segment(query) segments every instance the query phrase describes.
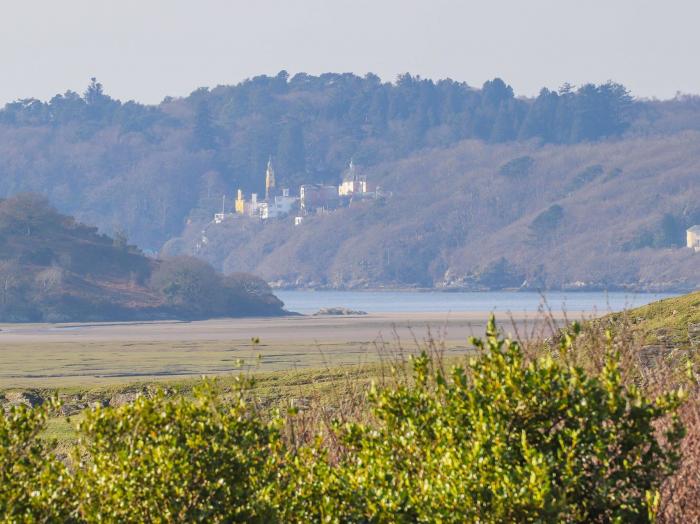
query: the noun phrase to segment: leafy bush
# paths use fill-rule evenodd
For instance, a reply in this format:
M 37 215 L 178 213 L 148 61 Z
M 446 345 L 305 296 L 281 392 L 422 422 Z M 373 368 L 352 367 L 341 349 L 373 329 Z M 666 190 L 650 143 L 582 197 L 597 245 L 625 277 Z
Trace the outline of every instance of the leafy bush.
M 59 522 L 69 520 L 72 507 L 71 503 L 72 497 L 69 480 L 66 468 L 49 450 L 50 444 L 37 437 L 46 424 L 49 405 L 35 408 L 20 405 L 12 407 L 7 413 L 0 410 L 0 521 L 5 522 Z
M 591 182 L 603 174 L 604 172 L 603 166 L 598 164 L 589 166 L 575 176 L 567 187 L 567 191 L 572 192 Z
M 148 522 L 580 522 L 648 522 L 658 510 L 660 483 L 678 466 L 678 446 L 684 432 L 677 415 L 683 392 L 666 393 L 652 400 L 622 380 L 618 355 L 609 343 L 603 369 L 589 374 L 569 361 L 577 328 L 564 334 L 558 355 L 528 361 L 518 343 L 500 338 L 492 318 L 485 339 L 472 340 L 480 352 L 467 366 L 445 371 L 440 361 L 423 353 L 413 360 L 414 375 L 389 387 L 371 388 L 368 397 L 373 417 L 367 422 L 327 422 L 327 439 L 319 437 L 310 442 L 282 436 L 280 417 L 265 417 L 244 402 L 245 392 L 237 389 L 229 399 L 206 383 L 195 391 L 193 399 L 167 396 L 162 390 L 120 408 L 98 408 L 89 412 L 79 426 L 83 436 L 75 452 L 72 474 L 36 438 L 46 418 L 46 409 L 15 408 L 0 420 L 0 510 L 7 521 Z
M 346 458 L 318 488 L 321 494 L 315 520 L 390 522 L 634 522 L 650 520 L 658 503 L 657 491 L 663 478 L 672 472 L 679 459 L 675 451 L 683 433 L 675 413 L 682 395 L 669 394 L 650 402 L 637 388 L 624 388 L 615 354 L 610 354 L 601 375 L 589 377 L 579 368 L 568 366 L 549 357 L 526 364 L 519 344 L 499 339 L 494 321 L 490 321 L 486 341 L 473 340 L 483 354 L 465 369 L 457 367 L 447 375 L 424 354 L 415 360 L 415 384 L 371 392 L 376 424 L 351 424 L 341 432 L 348 447 Z M 662 447 L 655 435 L 654 424 L 670 413 L 673 420 Z M 311 460 L 310 470 L 318 471 L 320 466 Z
M 243 401 L 239 392 L 231 405 L 224 405 L 207 384 L 195 390 L 192 401 L 184 398 L 168 399 L 161 390 L 152 398 L 139 397 L 135 402 L 116 409 L 98 409 L 89 413 L 79 426 L 86 436 L 84 440 L 86 460 L 80 469 L 79 481 L 81 490 L 80 513 L 87 521 L 132 522 L 247 522 L 264 519 L 266 510 L 261 497 L 272 485 L 274 456 L 279 443 L 279 435 L 273 423 L 264 423 Z

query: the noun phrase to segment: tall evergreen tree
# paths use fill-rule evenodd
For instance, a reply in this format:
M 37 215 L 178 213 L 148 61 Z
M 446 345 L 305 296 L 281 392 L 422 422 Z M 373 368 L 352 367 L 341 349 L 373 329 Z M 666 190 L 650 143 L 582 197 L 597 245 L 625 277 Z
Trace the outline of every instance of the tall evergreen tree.
M 627 117 L 632 102 L 627 89 L 620 85 L 609 82 L 599 86 L 588 84 L 581 87 L 576 93 L 573 106 L 571 137 L 571 141 L 575 142 L 598 139 L 621 134 L 627 127 Z
M 371 99 L 368 112 L 367 119 L 372 128 L 372 133 L 377 134 L 383 133 L 386 129 L 388 124 L 389 106 L 389 98 L 386 90 L 381 86 L 374 90 Z
M 193 142 L 195 147 L 199 149 L 214 149 L 216 144 L 216 135 L 212 117 L 208 104 L 205 100 L 201 100 L 197 105 L 195 113 L 193 133 Z
M 89 105 L 96 105 L 103 101 L 106 96 L 103 90 L 103 85 L 97 81 L 95 77 L 92 77 L 89 85 L 84 94 L 84 98 L 85 102 Z
M 297 122 L 291 122 L 284 126 L 279 139 L 276 158 L 276 166 L 283 184 L 291 185 L 291 182 L 298 183 L 302 183 L 304 176 L 306 163 L 304 142 L 302 126 Z
M 525 140 L 537 137 L 542 139 L 545 142 L 551 142 L 556 141 L 555 123 L 558 101 L 558 94 L 543 87 L 536 99 L 532 104 L 519 130 L 518 138 Z
M 120 104 L 112 99 L 104 93 L 103 85 L 93 76 L 89 85 L 84 93 L 83 97 L 86 107 L 86 114 L 89 119 L 94 120 L 99 120 L 106 119 L 110 116 L 111 110 Z

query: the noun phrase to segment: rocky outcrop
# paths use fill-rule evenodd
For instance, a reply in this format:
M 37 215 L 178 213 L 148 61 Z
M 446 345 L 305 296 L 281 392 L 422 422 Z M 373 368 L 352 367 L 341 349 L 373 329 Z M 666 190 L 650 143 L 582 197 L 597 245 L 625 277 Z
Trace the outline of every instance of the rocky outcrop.
M 4 393 L 4 406 L 6 410 L 14 406 L 23 405 L 30 407 L 34 407 L 43 404 L 44 400 L 43 397 L 36 392 L 31 390 L 25 391 L 9 391 Z
M 109 407 L 119 407 L 134 402 L 141 392 L 135 391 L 130 392 L 118 393 L 113 395 L 109 401 Z

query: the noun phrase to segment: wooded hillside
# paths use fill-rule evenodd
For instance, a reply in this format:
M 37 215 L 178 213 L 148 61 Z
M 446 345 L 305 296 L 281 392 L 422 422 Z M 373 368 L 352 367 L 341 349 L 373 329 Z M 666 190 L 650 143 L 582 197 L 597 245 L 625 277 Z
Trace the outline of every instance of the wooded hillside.
M 282 304 L 263 281 L 250 275 L 239 274 L 224 277 L 203 261 L 187 257 L 159 260 L 148 258 L 134 246 L 128 245 L 123 235 L 113 238 L 97 233 L 97 228 L 78 223 L 71 217 L 60 214 L 42 197 L 30 194 L 22 194 L 0 202 L 0 322 L 46 321 L 53 322 L 70 321 L 181 318 L 202 318 L 222 316 L 272 315 L 283 313 Z
M 168 253 L 196 253 L 226 271 L 251 271 L 279 284 L 337 287 L 375 287 L 384 285 L 494 289 L 525 286 L 534 289 L 693 289 L 700 286 L 700 255 L 685 248 L 685 228 L 700 221 L 700 133 L 694 131 L 667 137 L 640 137 L 614 141 L 573 145 L 505 144 L 494 145 L 474 140 L 465 141 L 447 149 L 435 149 L 365 171 L 393 194 L 384 201 L 370 201 L 323 216 L 310 217 L 299 227 L 287 221 L 264 225 L 244 218 L 204 228 L 209 242 L 202 246 L 200 224 L 191 225 L 185 237 L 165 245 Z
M 119 234 L 149 252 L 186 253 L 201 255 L 226 271 L 246 269 L 273 280 L 328 285 L 441 285 L 476 288 L 530 285 L 655 288 L 696 286 L 697 260 L 677 248 L 685 225 L 699 221 L 697 133 L 700 129 L 700 97 L 681 96 L 669 101 L 636 100 L 618 83 L 544 89 L 536 99 L 519 98 L 501 78 L 489 81 L 478 89 L 449 79 L 434 81 L 405 74 L 390 84 L 371 74 L 361 77 L 350 74 L 290 75 L 283 71 L 275 76 L 259 76 L 232 86 L 198 89 L 186 98 L 167 98 L 155 106 L 113 100 L 95 79 L 82 94 L 67 92 L 45 102 L 29 98 L 8 104 L 0 112 L 0 198 L 28 191 L 43 194 L 60 210 L 111 235 Z M 302 182 L 337 183 L 349 159 L 395 195 L 382 206 L 348 209 L 297 231 L 282 223 L 264 229 L 252 223 L 233 227 L 231 239 L 211 232 L 219 244 L 195 251 L 196 237 L 220 208 L 222 195 L 234 196 L 235 190 L 263 192 L 265 163 L 272 154 L 279 186 L 295 189 Z
M 246 192 L 263 190 L 265 162 L 273 155 L 279 185 L 295 187 L 302 182 L 336 182 L 351 156 L 358 165 L 369 166 L 406 157 L 428 148 L 445 147 L 468 138 L 493 143 L 528 140 L 564 144 L 610 139 L 625 135 L 667 134 L 684 129 L 700 129 L 700 102 L 693 96 L 665 102 L 634 101 L 623 87 L 614 83 L 561 88 L 558 92 L 544 89 L 536 99 L 517 98 L 512 88 L 500 79 L 487 82 L 479 89 L 451 80 L 434 81 L 405 74 L 390 84 L 373 75 L 325 74 L 318 76 L 282 72 L 273 77 L 259 76 L 233 86 L 198 89 L 184 99 L 165 98 L 157 107 L 113 100 L 96 80 L 81 94 L 70 91 L 44 102 L 34 99 L 19 100 L 0 109 L 0 197 L 29 191 L 44 194 L 59 209 L 110 234 L 119 230 L 140 247 L 156 251 L 171 237 L 179 235 L 187 219 L 210 214 L 220 207 L 222 193 L 233 195 L 238 186 Z

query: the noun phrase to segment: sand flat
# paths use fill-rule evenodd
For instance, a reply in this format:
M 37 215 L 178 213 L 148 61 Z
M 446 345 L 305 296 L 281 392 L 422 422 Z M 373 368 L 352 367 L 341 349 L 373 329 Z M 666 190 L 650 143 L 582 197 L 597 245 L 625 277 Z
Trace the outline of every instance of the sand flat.
M 71 324 L 7 324 L 0 327 L 0 387 L 17 387 L 82 385 L 175 377 L 226 374 L 252 369 L 266 371 L 357 364 L 378 360 L 381 351 L 394 351 L 399 344 L 406 350 L 413 351 L 430 338 L 441 341 L 448 351 L 466 351 L 468 336 L 483 334 L 488 313 L 386 313 L 361 316 L 296 316 L 273 318 L 222 319 L 192 322 L 174 321 Z M 542 333 L 543 319 L 536 314 L 510 316 L 502 315 L 501 323 L 505 332 Z M 580 318 L 582 313 L 569 313 L 569 318 Z M 260 343 L 253 344 L 252 337 L 260 338 Z

